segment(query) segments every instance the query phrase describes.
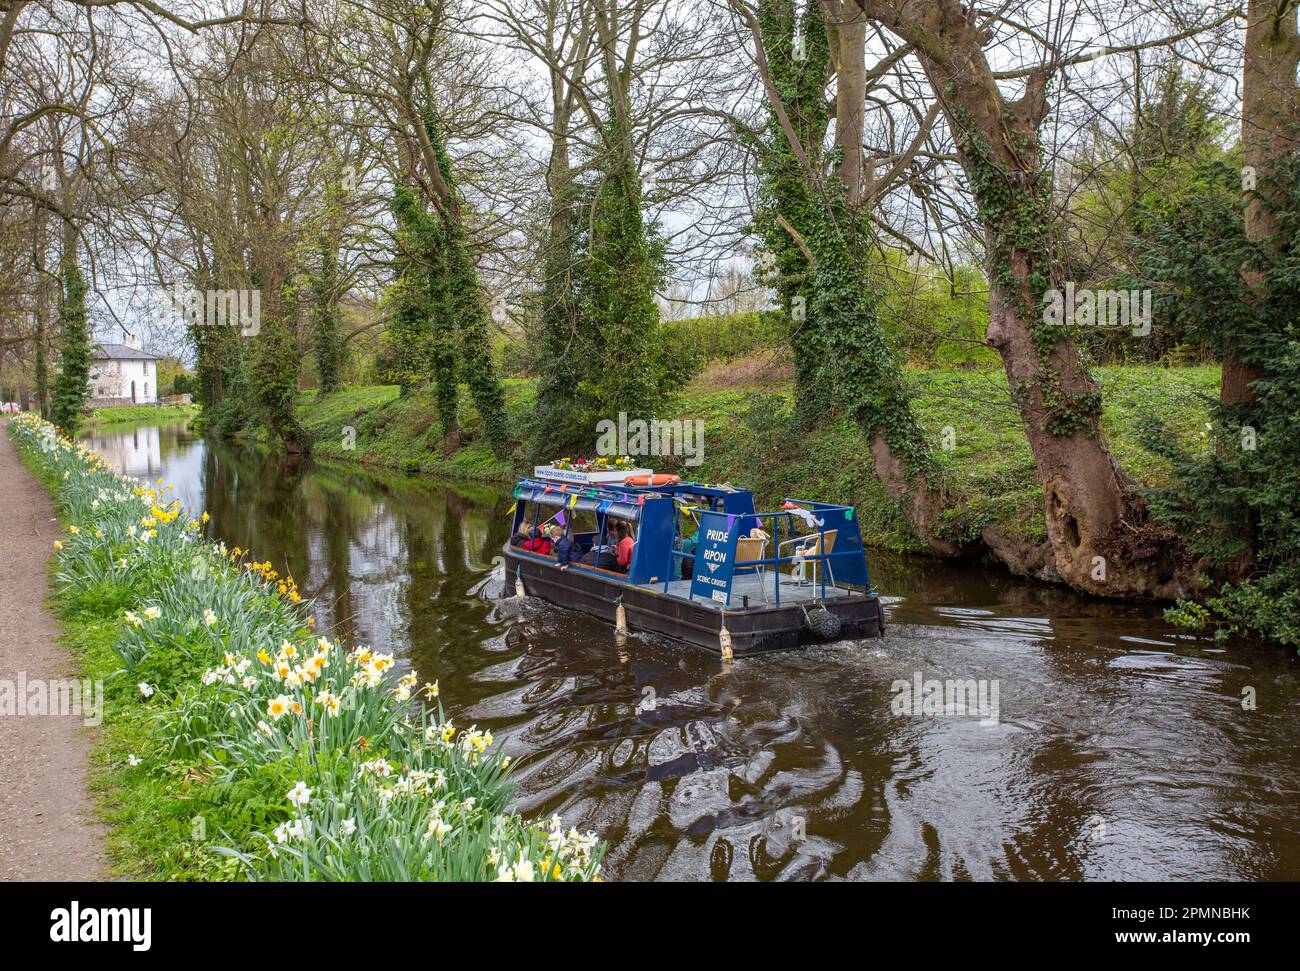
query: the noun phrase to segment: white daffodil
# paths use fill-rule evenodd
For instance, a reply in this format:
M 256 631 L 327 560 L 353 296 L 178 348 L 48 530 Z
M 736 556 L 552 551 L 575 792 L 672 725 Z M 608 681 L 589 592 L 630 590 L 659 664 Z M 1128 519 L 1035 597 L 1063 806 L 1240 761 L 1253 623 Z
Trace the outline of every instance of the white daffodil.
M 307 805 L 310 801 L 311 793 L 311 789 L 307 787 L 304 781 L 299 781 L 287 795 L 288 800 L 296 807 L 301 807 Z

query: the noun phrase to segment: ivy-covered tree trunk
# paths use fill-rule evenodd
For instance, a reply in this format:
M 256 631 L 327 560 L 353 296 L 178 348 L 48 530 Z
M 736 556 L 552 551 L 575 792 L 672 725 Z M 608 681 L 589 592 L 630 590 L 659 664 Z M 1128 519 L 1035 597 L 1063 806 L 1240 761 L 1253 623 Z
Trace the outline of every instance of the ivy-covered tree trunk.
M 43 417 L 48 417 L 48 389 L 47 338 L 49 309 L 48 285 L 42 274 L 38 279 L 38 286 L 35 311 L 36 323 L 34 338 L 34 376 L 35 394 L 38 413 Z
M 386 333 L 392 370 L 403 394 L 429 378 L 431 365 L 430 321 L 432 314 L 430 287 L 431 273 L 429 243 L 426 238 L 428 218 L 409 188 L 401 185 L 395 189 L 390 205 L 397 223 L 397 251 L 393 262 L 394 278 L 386 296 L 392 310 Z
M 75 236 L 70 245 L 66 245 L 63 260 L 63 291 L 60 316 L 61 334 L 59 343 L 61 363 L 60 370 L 54 381 L 50 419 L 71 438 L 76 436 L 82 417 L 82 411 L 89 396 L 89 375 L 91 348 L 86 309 L 86 284 L 77 260 Z
M 426 253 L 430 263 L 427 276 L 428 298 L 429 360 L 435 385 L 436 403 L 444 455 L 451 456 L 461 446 L 461 435 L 459 411 L 459 379 L 457 362 L 455 305 L 448 278 L 448 259 L 439 226 L 437 243 Z
M 49 417 L 48 336 L 51 300 L 50 295 L 52 279 L 47 275 L 46 266 L 47 238 L 46 233 L 47 211 L 39 206 L 36 210 L 36 234 L 34 246 L 34 269 L 36 281 L 35 308 L 34 361 L 33 365 L 35 392 L 38 412 L 44 419 Z
M 261 289 L 261 314 L 252 343 L 252 367 L 250 377 L 255 398 L 264 424 L 278 438 L 290 454 L 305 451 L 304 436 L 296 414 L 297 385 L 299 364 L 292 301 L 286 299 L 285 289 L 289 278 L 286 254 L 279 249 L 278 233 L 268 232 L 258 238 L 263 242 L 255 256 L 256 280 Z
M 209 326 L 205 320 L 190 321 L 187 329 L 189 338 L 195 349 L 195 377 L 199 401 L 206 412 L 215 408 L 229 395 L 233 377 L 239 375 L 243 369 L 242 322 L 230 322 L 225 326 Z M 220 273 L 214 269 L 205 273 L 202 289 L 219 288 Z
M 552 458 L 580 444 L 584 429 L 577 428 L 580 408 L 577 376 L 580 364 L 575 358 L 581 324 L 577 294 L 578 261 L 576 229 L 578 222 L 576 187 L 569 152 L 569 132 L 570 107 L 558 82 L 553 88 L 552 147 L 546 174 L 550 208 L 543 264 L 544 277 L 538 300 L 538 352 L 539 368 L 537 406 L 532 424 L 531 447 L 539 459 Z
M 483 426 L 485 439 L 496 455 L 502 458 L 508 454 L 509 442 L 504 393 L 492 355 L 491 336 L 491 319 L 479 279 L 470 244 L 461 225 L 456 222 L 447 225 L 447 271 L 444 303 L 448 320 L 455 325 L 454 338 L 463 376 Z
M 315 354 L 319 393 L 325 395 L 337 391 L 340 386 L 340 366 L 341 338 L 339 330 L 338 289 L 338 235 L 332 226 L 321 235 L 319 247 L 319 267 L 313 283 L 313 342 Z
M 436 366 L 439 355 L 451 351 L 453 343 L 461 377 L 467 385 L 483 426 L 484 437 L 496 455 L 503 457 L 508 454 L 509 440 L 504 393 L 491 352 L 491 320 L 478 274 L 473 246 L 462 218 L 462 203 L 443 136 L 434 113 L 430 109 L 424 113 L 423 126 L 427 144 L 432 153 L 435 178 L 431 180 L 440 195 L 436 202 L 440 219 L 440 241 L 439 280 L 431 287 L 436 296 L 434 305 L 440 316 L 435 322 L 434 354 Z
M 653 340 L 659 317 L 654 295 L 660 278 L 660 261 L 648 235 L 643 217 L 639 174 L 622 156 L 611 159 L 595 201 L 584 300 L 584 314 L 600 337 L 599 366 L 587 370 L 595 375 L 589 383 L 594 394 L 599 418 L 617 421 L 622 412 L 632 419 L 650 420 L 655 415 L 657 385 Z
M 791 319 L 790 342 L 795 360 L 798 419 L 808 427 L 834 408 L 853 417 L 870 446 L 875 474 L 906 515 L 916 535 L 936 553 L 953 555 L 958 546 L 938 535 L 944 502 L 932 485 L 934 471 L 922 430 L 914 418 L 898 361 L 878 321 L 862 248 L 864 215 L 858 211 L 862 176 L 860 143 L 865 85 L 862 14 L 853 7 L 827 4 L 836 20 L 829 27 L 819 4 L 809 3 L 800 14 L 791 0 L 764 0 L 755 22 L 769 111 L 768 134 L 750 137 L 760 163 L 760 203 L 754 222 L 773 261 L 776 287 Z M 841 164 L 834 176 L 825 173 L 822 149 L 829 119 L 824 93 L 834 49 L 837 66 L 837 114 L 848 120 L 837 137 L 847 140 L 836 147 Z
M 1045 523 L 1057 574 L 1074 588 L 1105 596 L 1176 596 L 1193 582 L 1174 537 L 1165 535 L 1156 543 L 1134 483 L 1113 458 L 1101 433 L 1101 394 L 1065 329 L 1046 322 L 1042 309 L 1044 292 L 1060 283 L 1049 247 L 1050 177 L 1043 164 L 1038 130 L 1047 112 L 1048 69 L 1031 73 L 1019 101 L 1004 100 L 985 58 L 981 31 L 958 4 L 939 0 L 857 0 L 869 16 L 912 45 L 945 112 L 985 230 L 990 299 L 988 341 L 1002 359 L 1044 491 Z M 985 541 L 1009 563 L 1019 554 L 986 529 Z

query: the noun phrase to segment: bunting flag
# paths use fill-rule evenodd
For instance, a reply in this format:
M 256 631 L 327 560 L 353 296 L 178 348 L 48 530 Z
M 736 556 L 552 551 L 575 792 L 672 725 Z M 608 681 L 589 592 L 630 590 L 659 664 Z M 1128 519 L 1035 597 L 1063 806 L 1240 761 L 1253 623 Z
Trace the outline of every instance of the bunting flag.
M 817 528 L 823 524 L 825 520 L 818 520 L 810 511 L 800 508 L 795 508 L 791 514 L 799 517 L 809 528 Z
M 572 509 L 575 507 L 579 497 L 576 493 L 570 497 L 569 504 L 569 508 Z
M 522 498 L 523 492 L 524 491 L 522 486 L 517 486 L 513 493 L 513 497 L 516 499 Z
M 563 484 L 561 484 L 559 488 L 560 493 L 561 492 L 567 492 L 567 485 Z
M 853 507 L 848 507 L 845 513 L 845 517 L 846 521 L 852 521 L 854 515 L 854 511 Z
M 553 486 L 549 485 L 547 485 L 544 490 L 544 493 L 550 494 L 553 490 Z
M 562 527 L 567 527 L 567 523 L 564 511 L 561 509 L 556 513 L 555 520 Z
M 727 514 L 727 528 L 730 533 L 735 524 L 737 516 L 733 514 Z
M 512 515 L 516 511 L 517 505 L 517 501 L 511 505 L 507 511 L 507 515 Z
M 638 496 L 637 505 L 639 506 L 643 506 L 645 501 L 645 495 L 640 495 L 642 496 Z
M 605 500 L 599 504 L 598 510 L 601 515 L 604 515 L 612 505 L 612 500 Z
M 785 500 L 782 505 L 782 510 L 789 510 L 798 509 L 797 505 L 793 502 L 789 500 Z

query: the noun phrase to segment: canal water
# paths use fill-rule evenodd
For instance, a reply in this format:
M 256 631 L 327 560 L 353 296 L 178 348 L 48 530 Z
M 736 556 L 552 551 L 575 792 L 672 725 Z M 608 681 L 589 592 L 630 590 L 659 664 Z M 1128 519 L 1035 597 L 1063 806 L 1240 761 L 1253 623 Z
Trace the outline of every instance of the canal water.
M 997 572 L 879 554 L 871 556 L 873 579 L 888 606 L 887 637 L 722 663 L 717 657 L 636 632 L 621 640 L 603 623 L 530 599 L 505 598 L 498 553 L 508 534 L 508 490 L 422 482 L 301 461 L 193 437 L 178 425 L 93 433 L 86 437 L 124 473 L 172 483 L 189 511 L 209 510 L 213 534 L 295 575 L 323 630 L 394 653 L 442 689 L 442 700 L 457 724 L 489 727 L 517 762 L 518 810 L 597 830 L 608 842 L 607 877 L 638 880 L 1300 879 L 1300 667 L 1285 651 L 1188 635 L 1164 625 L 1156 608 L 1094 602 Z M 925 681 L 975 680 L 985 707 L 950 715 L 924 705 Z

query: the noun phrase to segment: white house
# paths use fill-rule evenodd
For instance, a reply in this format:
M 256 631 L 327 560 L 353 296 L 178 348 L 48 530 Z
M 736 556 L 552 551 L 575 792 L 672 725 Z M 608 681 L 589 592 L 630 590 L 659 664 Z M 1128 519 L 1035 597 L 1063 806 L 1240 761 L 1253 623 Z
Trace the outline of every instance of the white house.
M 156 364 L 160 357 L 141 349 L 136 338 L 128 335 L 126 344 L 103 343 L 95 345 L 89 373 L 91 406 L 103 406 L 154 403 L 158 400 Z

